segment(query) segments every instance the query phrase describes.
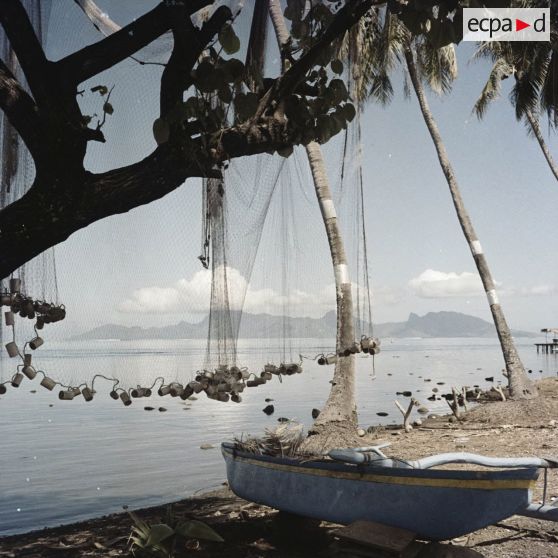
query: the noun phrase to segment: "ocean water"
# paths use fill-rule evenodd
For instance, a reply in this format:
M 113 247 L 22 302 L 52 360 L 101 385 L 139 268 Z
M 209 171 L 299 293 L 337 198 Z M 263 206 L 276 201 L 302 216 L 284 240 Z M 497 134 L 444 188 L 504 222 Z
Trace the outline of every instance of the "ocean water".
M 95 386 L 98 392 L 93 402 L 87 403 L 80 397 L 72 401 L 59 401 L 56 391 L 51 393 L 38 386 L 38 380 L 27 381 L 0 398 L 0 536 L 86 519 L 121 510 L 124 505 L 135 508 L 169 502 L 221 484 L 225 479 L 224 465 L 218 447 L 219 442 L 247 433 L 258 433 L 277 424 L 277 417 L 295 418 L 307 425 L 311 424 L 311 409 L 320 407 L 327 397 L 333 367 L 318 366 L 314 361 L 304 360 L 304 373 L 244 391 L 242 404 L 222 403 L 206 399 L 202 393 L 198 400 L 185 403 L 178 399 L 153 397 L 135 401 L 129 408 L 109 398 L 110 384 L 99 379 Z M 454 385 L 492 385 L 484 379 L 491 376 L 505 384 L 502 359 L 496 339 L 383 339 L 381 355 L 376 356 L 374 373 L 371 356 L 357 357 L 357 383 L 360 424 L 364 427 L 384 423 L 401 423 L 401 417 L 394 404 L 396 397 L 404 404 L 406 398 L 395 393 L 409 390 L 433 412 L 448 412 L 446 403 L 426 401 L 435 386 L 441 391 Z M 41 366 L 56 378 L 69 383 L 99 373 L 145 384 L 161 373 L 168 380 L 188 380 L 194 363 L 200 361 L 204 348 L 201 341 L 145 341 L 123 342 L 116 340 L 52 344 L 41 348 Z M 537 339 L 516 339 L 525 366 L 532 370 L 532 377 L 557 376 L 558 362 L 556 355 L 537 355 L 534 345 Z M 242 340 L 239 349 L 239 363 L 248 363 L 264 352 L 277 362 L 280 343 L 259 340 Z M 303 354 L 313 355 L 328 349 L 332 341 L 297 340 Z M 274 399 L 275 413 L 268 417 L 262 412 L 266 398 Z M 11 362 L 3 357 L 0 361 L 0 373 L 6 378 Z M 200 450 L 202 443 L 215 444 L 215 449 Z M 388 417 L 378 417 L 377 412 L 388 412 Z M 149 412 L 143 409 L 148 405 L 157 408 Z

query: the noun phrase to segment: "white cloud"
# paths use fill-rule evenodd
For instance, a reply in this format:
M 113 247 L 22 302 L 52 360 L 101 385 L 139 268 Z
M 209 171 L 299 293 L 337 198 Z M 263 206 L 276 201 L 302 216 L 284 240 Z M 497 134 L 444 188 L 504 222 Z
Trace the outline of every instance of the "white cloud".
M 556 294 L 556 289 L 553 285 L 545 284 L 541 284 L 530 287 L 523 288 L 518 291 L 518 294 L 522 296 L 550 296 Z
M 118 305 L 118 311 L 125 313 L 159 313 L 163 314 L 183 312 L 187 310 L 193 313 L 206 313 L 209 306 L 211 287 L 211 274 L 209 270 L 200 270 L 194 274 L 191 280 L 182 279 L 173 286 L 169 287 L 161 287 L 155 286 L 141 288 L 133 291 L 130 297 L 126 299 Z
M 475 296 L 481 295 L 484 293 L 481 281 L 479 275 L 475 273 L 467 272 L 458 273 L 454 272 L 446 272 L 428 269 L 409 281 L 409 285 L 416 295 L 422 298 L 439 298 L 452 297 Z
M 237 309 L 241 307 L 244 294 L 246 294 L 244 308 L 246 312 L 280 314 L 286 310 L 290 315 L 303 316 L 320 316 L 335 307 L 335 289 L 333 284 L 313 292 L 294 290 L 287 296 L 281 294 L 270 288 L 251 289 L 244 278 L 236 268 L 222 267 L 216 271 L 215 287 L 218 289 L 224 285 L 225 273 L 228 286 L 229 304 L 231 309 Z M 137 289 L 117 307 L 118 311 L 125 313 L 160 314 L 188 313 L 193 314 L 206 314 L 209 309 L 211 293 L 211 270 L 200 270 L 190 279 L 181 279 L 174 286 L 166 287 L 153 286 Z

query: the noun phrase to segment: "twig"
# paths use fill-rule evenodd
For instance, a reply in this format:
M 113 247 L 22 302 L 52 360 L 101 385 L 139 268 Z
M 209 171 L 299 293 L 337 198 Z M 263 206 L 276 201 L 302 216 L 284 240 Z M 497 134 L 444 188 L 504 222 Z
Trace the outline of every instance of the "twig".
M 415 399 L 411 398 L 408 408 L 406 411 L 396 399 L 395 404 L 402 414 L 404 419 L 403 425 L 406 432 L 410 432 L 413 428 L 409 421 L 413 408 L 417 403 Z
M 500 394 L 502 401 L 506 402 L 506 397 L 501 387 L 502 386 L 495 386 L 493 387 L 494 391 L 495 391 Z
M 462 389 L 462 395 L 463 407 L 466 412 L 468 410 L 467 405 L 467 386 L 463 386 Z
M 446 401 L 452 412 L 458 421 L 461 420 L 458 399 L 457 390 L 454 388 L 452 388 L 453 400 L 453 402 L 450 402 L 450 400 L 446 399 Z

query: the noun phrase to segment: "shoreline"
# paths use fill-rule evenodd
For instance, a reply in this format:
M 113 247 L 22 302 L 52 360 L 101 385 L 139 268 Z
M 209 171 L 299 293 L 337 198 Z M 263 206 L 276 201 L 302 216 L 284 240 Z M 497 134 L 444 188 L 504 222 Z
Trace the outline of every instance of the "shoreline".
M 481 403 L 465 413 L 463 422 L 450 422 L 450 415 L 427 420 L 410 432 L 379 427 L 363 438 L 363 444 L 370 445 L 388 441 L 390 455 L 403 458 L 411 458 L 448 451 L 466 451 L 503 456 L 536 455 L 543 457 L 556 452 L 558 447 L 558 378 L 548 378 L 538 383 L 541 394 L 536 400 Z M 272 557 L 335 556 L 334 525 L 304 520 L 295 530 L 300 536 L 293 536 L 293 527 L 285 527 L 285 515 L 269 508 L 241 500 L 224 487 L 177 501 L 173 505 L 176 515 L 194 517 L 206 522 L 224 537 L 225 543 L 201 543 L 196 556 L 214 558 L 226 552 L 229 558 L 254 557 Z M 127 541 L 133 521 L 124 511 L 79 522 L 0 537 L 0 558 L 71 556 L 99 557 L 128 555 Z M 469 555 L 490 558 L 558 558 L 558 524 L 529 518 L 515 516 L 502 522 L 451 542 L 453 546 L 477 552 Z M 138 516 L 151 523 L 160 522 L 167 506 L 163 504 L 135 510 Z M 547 504 L 558 499 L 558 471 L 549 471 Z M 532 500 L 539 501 L 542 493 L 542 474 Z M 426 545 L 433 553 L 436 548 L 447 549 L 447 545 Z

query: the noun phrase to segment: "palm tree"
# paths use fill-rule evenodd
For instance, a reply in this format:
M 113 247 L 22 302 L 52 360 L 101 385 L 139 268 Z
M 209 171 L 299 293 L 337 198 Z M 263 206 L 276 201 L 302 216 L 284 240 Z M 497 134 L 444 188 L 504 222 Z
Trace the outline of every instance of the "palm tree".
M 539 125 L 539 115 L 546 111 L 550 125 L 554 127 L 557 122 L 556 104 L 558 100 L 558 56 L 554 52 L 550 43 L 542 42 L 487 42 L 480 45 L 475 55 L 475 59 L 486 58 L 492 59 L 493 65 L 487 81 L 474 107 L 474 111 L 481 120 L 492 101 L 499 97 L 503 80 L 514 76 L 514 85 L 510 94 L 510 100 L 515 108 L 517 120 L 525 122 L 528 132 L 536 138 L 550 169 L 558 181 L 558 168 L 545 141 Z
M 429 106 L 423 83 L 426 82 L 435 93 L 444 93 L 450 90 L 453 81 L 457 75 L 457 68 L 455 52 L 452 44 L 436 48 L 426 37 L 414 38 L 398 19 L 385 11 L 383 19 L 379 17 L 369 25 L 368 33 L 365 38 L 365 48 L 361 50 L 361 59 L 365 58 L 369 67 L 365 73 L 368 86 L 360 92 L 368 91 L 368 95 L 387 103 L 391 97 L 392 89 L 388 73 L 400 62 L 404 63 L 424 120 L 435 147 L 440 164 L 447 183 L 461 228 L 470 249 L 488 299 L 490 309 L 497 332 L 506 367 L 511 398 L 529 398 L 537 395 L 537 390 L 528 377 L 518 354 L 495 289 L 495 284 L 485 256 L 460 192 L 456 176 L 450 161 L 437 125 Z M 367 56 L 362 56 L 363 50 Z
M 337 305 L 337 331 L 336 346 L 338 355 L 354 342 L 354 328 L 352 294 L 344 245 L 333 202 L 325 164 L 320 146 L 317 142 L 313 141 L 306 145 L 306 151 L 329 244 L 335 278 Z M 354 355 L 339 356 L 335 368 L 329 397 L 319 416 L 316 420 L 303 447 L 304 452 L 321 453 L 335 447 L 341 447 L 356 441 L 356 433 L 357 419 L 355 393 L 355 370 Z M 290 40 L 290 34 L 285 24 L 280 0 L 268 0 L 269 13 L 281 52 Z

